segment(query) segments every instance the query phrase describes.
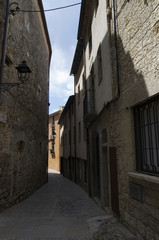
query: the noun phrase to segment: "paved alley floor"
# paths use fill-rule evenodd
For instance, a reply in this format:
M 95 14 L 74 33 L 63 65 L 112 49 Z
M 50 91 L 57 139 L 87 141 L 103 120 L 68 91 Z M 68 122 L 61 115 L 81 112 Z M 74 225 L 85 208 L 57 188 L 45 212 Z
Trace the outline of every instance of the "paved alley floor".
M 50 170 L 49 177 L 49 182 L 37 191 L 30 197 L 24 201 L 1 213 L 0 214 L 0 240 L 93 240 L 137 240 L 137 238 L 121 224 L 111 215 L 107 215 L 105 211 L 98 207 L 94 201 L 78 186 L 74 183 L 65 178 L 58 173 Z
M 49 182 L 40 189 L 30 197 L 24 201 L 16 205 L 5 211 L 0 214 L 0 240 L 33 240 L 52 239 L 56 240 L 81 239 L 83 240 L 92 238 L 87 224 L 87 220 L 97 216 L 105 215 L 105 212 L 96 205 L 92 199 L 88 197 L 86 193 L 78 186 L 65 178 L 58 173 L 52 171 L 49 174 Z

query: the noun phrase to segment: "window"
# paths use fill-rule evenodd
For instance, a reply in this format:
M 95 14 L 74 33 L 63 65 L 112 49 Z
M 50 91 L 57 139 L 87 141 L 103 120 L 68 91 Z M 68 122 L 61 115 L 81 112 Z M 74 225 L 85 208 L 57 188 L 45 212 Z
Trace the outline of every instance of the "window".
M 90 29 L 89 43 L 89 56 L 90 56 L 92 49 L 92 33 Z
M 139 172 L 150 173 L 148 174 L 158 175 L 159 173 L 159 98 L 158 98 L 138 106 L 134 108 L 134 115 L 135 129 L 136 147 L 137 169 Z
M 80 85 L 78 85 L 78 105 L 80 102 Z
M 55 151 L 54 147 L 54 143 L 52 143 L 52 146 L 51 153 L 54 153 L 54 149 Z
M 86 89 L 86 79 L 84 73 L 82 77 L 83 87 L 83 95 L 85 93 Z
M 90 100 L 89 98 L 90 104 L 89 102 L 90 106 L 90 112 L 95 112 L 95 94 L 94 79 L 94 65 L 92 65 L 92 67 L 90 75 L 90 91 L 89 89 L 90 95 Z
M 54 129 L 52 129 L 52 134 L 54 139 L 55 132 Z
M 53 127 L 55 123 L 55 120 L 53 116 L 52 118 L 52 123 Z
M 98 85 L 101 83 L 102 79 L 102 71 L 103 73 L 102 64 L 102 59 L 101 48 L 101 44 L 98 49 L 97 55 L 98 69 Z

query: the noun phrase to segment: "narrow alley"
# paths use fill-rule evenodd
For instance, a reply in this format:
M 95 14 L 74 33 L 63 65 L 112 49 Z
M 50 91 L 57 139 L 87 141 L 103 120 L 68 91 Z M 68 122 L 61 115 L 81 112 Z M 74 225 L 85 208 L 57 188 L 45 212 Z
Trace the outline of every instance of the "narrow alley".
M 110 225 L 115 225 L 115 219 L 109 216 L 106 216 L 106 212 L 96 205 L 96 203 L 77 185 L 63 177 L 57 172 L 50 170 L 49 175 L 49 182 L 40 189 L 29 198 L 5 211 L 0 214 L 0 240 L 49 240 L 53 239 L 56 240 L 75 240 L 79 239 L 84 240 L 92 239 L 129 239 L 134 240 L 133 235 L 129 232 L 121 225 L 115 226 L 116 230 L 116 235 L 114 235 L 113 229 Z M 97 232 L 100 224 L 109 219 L 109 225 L 107 229 L 110 235 L 109 237 L 106 233 L 106 227 L 104 227 L 104 231 L 101 238 L 98 233 L 95 238 L 93 233 Z M 111 234 L 109 231 L 111 228 Z
M 28 239 L 26 240 L 35 239 L 89 239 L 90 235 L 89 230 L 86 225 L 87 220 L 94 217 L 99 216 L 105 215 L 105 212 L 96 206 L 96 204 L 89 198 L 85 192 L 76 185 L 59 174 L 57 173 L 49 173 L 49 183 L 45 185 L 29 198 L 23 202 L 14 206 L 11 208 L 0 214 L 0 239 L 2 240 L 21 239 Z

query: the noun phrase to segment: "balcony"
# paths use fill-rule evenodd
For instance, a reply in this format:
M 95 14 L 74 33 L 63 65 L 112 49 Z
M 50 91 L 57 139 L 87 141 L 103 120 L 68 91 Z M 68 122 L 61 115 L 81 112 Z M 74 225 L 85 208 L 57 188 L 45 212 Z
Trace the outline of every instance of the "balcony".
M 50 140 L 55 140 L 55 136 L 54 135 L 50 135 Z
M 89 123 L 93 121 L 96 117 L 95 104 L 95 91 L 93 90 L 88 90 L 85 92 L 85 96 L 83 102 L 83 115 L 84 121 Z

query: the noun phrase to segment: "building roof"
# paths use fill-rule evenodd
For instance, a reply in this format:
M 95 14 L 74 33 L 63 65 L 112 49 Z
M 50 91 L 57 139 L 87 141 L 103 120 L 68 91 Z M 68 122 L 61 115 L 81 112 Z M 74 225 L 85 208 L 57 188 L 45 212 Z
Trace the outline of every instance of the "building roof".
M 78 41 L 80 39 L 84 39 L 85 37 L 85 30 L 87 29 L 85 29 L 89 23 L 88 19 L 90 18 L 90 9 L 92 2 L 92 0 L 82 0 L 80 15 L 80 18 L 78 28 L 78 33 L 77 37 Z
M 81 39 L 80 39 L 77 44 L 75 53 L 71 69 L 70 75 L 76 75 L 76 74 L 78 70 L 79 65 L 82 57 L 84 46 L 85 48 L 85 41 Z
M 59 110 L 53 113 L 49 114 L 49 117 L 52 117 L 62 112 L 62 110 Z
M 85 34 L 89 23 L 90 15 L 90 8 L 92 3 L 91 1 L 93 0 L 82 0 L 80 15 L 80 17 L 78 29 L 78 33 L 77 38 L 78 40 L 74 57 L 72 65 L 70 74 L 72 75 L 76 75 L 77 71 L 78 71 L 79 65 L 81 61 L 82 56 L 84 48 L 85 48 Z
M 69 109 L 71 104 L 74 102 L 75 96 L 76 95 L 71 95 L 68 99 L 68 100 L 64 108 L 59 120 L 58 124 L 63 124 L 64 118 L 66 114 Z

